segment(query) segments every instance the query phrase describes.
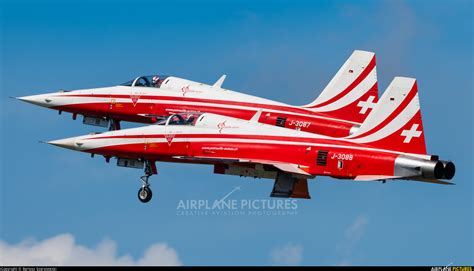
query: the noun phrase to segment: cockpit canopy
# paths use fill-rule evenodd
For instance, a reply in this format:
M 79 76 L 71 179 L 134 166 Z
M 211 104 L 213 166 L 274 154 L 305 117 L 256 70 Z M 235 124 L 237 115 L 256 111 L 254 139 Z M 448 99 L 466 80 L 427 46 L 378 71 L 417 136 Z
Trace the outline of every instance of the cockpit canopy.
M 182 125 L 195 126 L 196 123 L 198 119 L 202 114 L 203 113 L 177 113 L 179 114 L 174 114 L 170 116 L 166 119 L 164 119 L 156 123 L 156 125 Z
M 140 76 L 136 78 L 125 83 L 121 84 L 122 86 L 137 87 L 149 87 L 160 88 L 164 82 L 166 85 L 166 79 L 170 76 L 164 75 L 148 75 L 146 76 Z

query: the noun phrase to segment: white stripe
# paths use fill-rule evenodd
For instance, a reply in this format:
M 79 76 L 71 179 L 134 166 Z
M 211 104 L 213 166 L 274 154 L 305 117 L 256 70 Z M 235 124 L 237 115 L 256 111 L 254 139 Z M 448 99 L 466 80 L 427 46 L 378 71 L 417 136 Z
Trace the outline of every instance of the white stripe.
M 347 137 L 348 139 L 353 138 L 363 134 L 371 130 L 387 119 L 406 99 L 415 82 L 415 79 L 407 78 L 395 77 L 385 91 L 379 101 L 361 126 L 357 131 L 357 132 Z
M 351 55 L 344 63 L 331 80 L 318 97 L 310 104 L 305 106 L 312 106 L 320 104 L 325 102 L 337 95 L 347 88 L 351 84 L 356 80 L 370 63 L 373 58 L 375 54 L 371 52 L 355 50 Z M 376 70 L 376 66 L 372 69 Z M 350 69 L 353 72 L 349 72 Z
M 420 109 L 418 95 L 416 95 L 410 102 L 404 110 L 388 124 L 374 133 L 368 135 L 357 139 L 353 139 L 353 142 L 360 143 L 364 143 L 373 142 L 382 139 L 391 135 L 406 125 Z M 400 141 L 402 138 L 400 136 Z
M 352 146 L 343 145 L 325 144 L 301 142 L 285 141 L 278 140 L 250 139 L 222 138 L 224 139 L 216 138 L 174 138 L 171 144 L 178 142 L 202 142 L 225 143 L 244 143 L 267 144 L 292 145 L 299 146 L 313 146 L 337 148 L 342 148 L 367 151 L 375 151 L 384 153 L 401 154 L 424 159 L 430 159 L 431 156 L 427 155 L 415 154 L 393 151 L 376 148 Z M 83 140 L 84 144 L 81 150 L 87 150 L 104 147 L 115 146 L 126 144 L 137 144 L 144 143 L 145 139 L 143 138 L 110 138 L 102 139 L 96 138 L 92 140 Z M 163 134 L 163 138 L 146 138 L 147 144 L 158 143 L 168 143 Z
M 364 70 L 357 62 L 353 60 L 355 52 L 354 52 L 344 63 L 328 84 L 314 102 L 309 105 L 315 105 L 323 103 L 327 101 L 337 95 L 345 89 L 357 79 Z M 349 70 L 352 70 L 352 73 L 349 73 Z
M 146 99 L 146 96 L 140 96 L 138 103 L 166 104 L 188 105 L 199 106 L 208 106 L 220 108 L 228 108 L 246 110 L 255 111 L 261 108 L 259 107 L 244 106 L 213 103 L 201 102 L 180 101 L 166 100 Z M 76 98 L 72 101 L 68 99 L 61 102 L 58 98 L 57 106 L 66 105 L 76 104 L 99 103 L 110 104 L 111 98 L 87 97 L 74 97 Z M 361 123 L 350 121 L 344 120 L 322 116 L 317 116 L 309 114 L 297 113 L 280 110 L 268 109 L 264 109 L 265 112 L 269 112 L 279 114 L 287 114 L 291 115 L 311 118 L 322 119 L 337 121 L 355 125 L 359 125 Z M 131 98 L 114 98 L 115 103 L 132 103 Z M 296 107 L 290 106 L 287 107 L 296 109 L 309 110 Z
M 374 85 L 377 81 L 375 67 L 368 75 L 364 80 L 348 93 L 344 96 L 338 100 L 325 106 L 312 109 L 310 110 L 317 112 L 323 112 L 334 111 L 342 108 L 356 101 L 370 90 Z

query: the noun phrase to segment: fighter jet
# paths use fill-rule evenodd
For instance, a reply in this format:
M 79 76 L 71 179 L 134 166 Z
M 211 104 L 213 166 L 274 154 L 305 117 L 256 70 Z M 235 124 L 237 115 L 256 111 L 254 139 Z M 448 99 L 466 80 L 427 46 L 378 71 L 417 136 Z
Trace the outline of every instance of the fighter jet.
M 98 126 L 109 127 L 111 131 L 120 129 L 120 121 L 127 121 L 145 123 L 149 124 L 166 118 L 176 113 L 211 113 L 249 120 L 259 109 L 263 110 L 258 122 L 272 125 L 310 132 L 339 137 L 347 136 L 358 128 L 374 106 L 378 99 L 375 53 L 355 50 L 318 97 L 312 103 L 302 106 L 295 106 L 221 88 L 225 75 L 212 85 L 208 85 L 176 77 L 160 75 L 140 76 L 123 84 L 111 87 L 66 91 L 22 97 L 17 98 L 26 102 L 56 110 L 73 113 L 73 120 L 79 115 L 84 115 L 83 123 Z M 291 95 L 298 95 L 299 91 L 294 88 Z M 292 82 L 300 78 L 287 78 Z
M 271 196 L 276 197 L 310 198 L 307 181 L 317 176 L 329 176 L 334 178 L 361 181 L 411 180 L 442 184 L 453 184 L 447 180 L 454 178 L 455 166 L 451 161 L 440 160 L 437 155 L 427 154 L 416 79 L 397 76 L 391 83 L 374 109 L 356 132 L 343 138 L 337 138 L 300 131 L 286 129 L 258 122 L 263 113 L 260 109 L 249 121 L 210 113 L 178 113 L 154 125 L 131 129 L 125 129 L 52 141 L 48 143 L 61 147 L 92 154 L 103 155 L 108 160 L 112 157 L 116 157 L 118 166 L 145 168 L 145 175 L 141 177 L 142 185 L 138 193 L 139 201 L 148 202 L 152 196 L 149 181 L 150 176 L 157 173 L 155 162 L 173 162 L 207 164 L 214 165 L 214 173 L 275 179 Z

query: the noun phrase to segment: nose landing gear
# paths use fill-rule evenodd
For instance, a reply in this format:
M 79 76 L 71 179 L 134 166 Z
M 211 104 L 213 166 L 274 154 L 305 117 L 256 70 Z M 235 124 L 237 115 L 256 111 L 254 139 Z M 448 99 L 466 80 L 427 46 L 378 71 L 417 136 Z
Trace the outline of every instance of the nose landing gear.
M 109 131 L 111 131 L 120 130 L 121 128 L 120 124 L 120 120 L 118 120 L 111 118 L 109 121 Z
M 149 179 L 149 177 L 153 175 L 153 174 L 157 174 L 156 167 L 154 163 L 147 160 L 145 162 L 145 175 L 141 177 L 140 177 L 142 184 L 142 185 L 138 192 L 138 198 L 142 203 L 146 203 L 150 201 L 152 197 L 152 192 L 150 188 Z
M 150 201 L 152 197 L 152 192 L 150 188 L 146 186 L 145 187 L 141 187 L 138 192 L 138 197 L 141 202 L 146 203 Z

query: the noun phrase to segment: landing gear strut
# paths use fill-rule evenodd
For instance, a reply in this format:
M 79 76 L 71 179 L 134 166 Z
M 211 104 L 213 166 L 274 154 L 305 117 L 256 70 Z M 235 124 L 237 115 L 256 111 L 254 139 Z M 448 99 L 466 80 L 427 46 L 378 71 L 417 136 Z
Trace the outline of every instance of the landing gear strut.
M 111 118 L 109 122 L 109 131 L 111 131 L 120 130 L 121 128 L 120 124 L 120 120 L 118 120 Z
M 140 177 L 141 181 L 142 181 L 142 185 L 138 192 L 138 197 L 141 202 L 146 203 L 150 201 L 152 197 L 152 192 L 150 188 L 149 179 L 149 177 L 156 173 L 156 168 L 153 162 L 146 160 L 145 163 L 145 175 Z

